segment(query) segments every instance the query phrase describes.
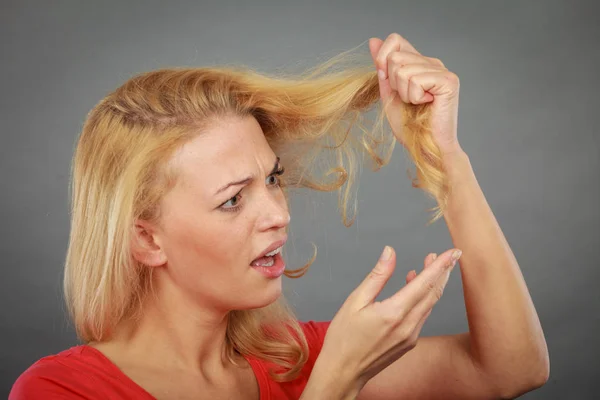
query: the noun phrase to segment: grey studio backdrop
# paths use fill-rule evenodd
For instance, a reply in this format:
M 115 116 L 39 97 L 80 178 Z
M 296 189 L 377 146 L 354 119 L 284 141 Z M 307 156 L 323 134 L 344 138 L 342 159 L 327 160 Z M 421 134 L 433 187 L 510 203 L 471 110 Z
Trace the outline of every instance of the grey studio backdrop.
M 459 136 L 486 196 L 520 264 L 543 325 L 551 356 L 551 380 L 542 388 L 522 397 L 529 399 L 598 399 L 600 370 L 599 351 L 599 229 L 600 225 L 598 99 L 600 54 L 597 6 L 593 1 L 265 1 L 174 2 L 158 1 L 3 1 L 0 7 L 1 77 L 0 211 L 2 277 L 0 281 L 0 395 L 6 395 L 17 376 L 37 359 L 78 343 L 65 315 L 61 292 L 62 267 L 68 240 L 68 177 L 73 146 L 87 112 L 106 94 L 134 74 L 161 67 L 237 63 L 267 71 L 309 65 L 366 41 L 370 37 L 401 33 L 425 55 L 439 58 L 461 78 Z M 371 269 L 385 244 L 393 245 L 398 253 L 397 271 L 381 294 L 385 298 L 403 286 L 407 271 L 420 268 L 427 252 L 442 252 L 453 245 L 443 219 L 428 227 L 430 201 L 422 191 L 412 188 L 406 172 L 411 163 L 398 145 L 391 164 L 376 174 L 364 167 L 358 195 L 358 219 L 350 229 L 342 225 L 334 194 L 299 194 L 292 202 L 291 240 L 287 252 L 289 263 L 298 266 L 311 255 L 311 240 L 319 247 L 318 258 L 307 275 L 299 280 L 284 279 L 284 291 L 302 320 L 331 320 L 345 299 Z M 444 294 L 423 329 L 422 335 L 457 334 L 467 329 L 460 275 L 455 269 Z

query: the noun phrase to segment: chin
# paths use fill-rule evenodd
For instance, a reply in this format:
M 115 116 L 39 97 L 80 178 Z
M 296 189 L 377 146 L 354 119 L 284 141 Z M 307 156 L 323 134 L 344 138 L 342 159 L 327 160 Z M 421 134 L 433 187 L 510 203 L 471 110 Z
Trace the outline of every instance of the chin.
M 274 303 L 281 297 L 282 293 L 282 281 L 281 277 L 271 280 L 264 286 L 252 295 L 249 292 L 249 296 L 252 296 L 252 302 L 248 302 L 240 307 L 239 309 L 255 309 L 262 308 Z

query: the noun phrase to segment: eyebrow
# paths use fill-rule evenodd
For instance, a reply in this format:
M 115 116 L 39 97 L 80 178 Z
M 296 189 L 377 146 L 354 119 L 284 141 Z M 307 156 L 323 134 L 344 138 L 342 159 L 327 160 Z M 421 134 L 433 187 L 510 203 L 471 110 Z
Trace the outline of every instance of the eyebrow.
M 243 179 L 237 181 L 231 182 L 218 189 L 215 193 L 215 196 L 228 189 L 229 187 L 243 185 L 247 184 L 253 181 L 254 177 L 250 176 Z M 274 166 L 272 170 L 268 175 L 268 176 L 272 175 L 279 170 L 280 166 L 280 157 L 277 157 L 275 161 Z

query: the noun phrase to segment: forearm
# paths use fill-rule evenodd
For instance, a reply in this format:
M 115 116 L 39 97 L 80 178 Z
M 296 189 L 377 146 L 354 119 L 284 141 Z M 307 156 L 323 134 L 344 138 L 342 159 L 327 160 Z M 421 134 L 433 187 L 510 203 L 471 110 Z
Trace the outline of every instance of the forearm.
M 454 246 L 462 250 L 463 254 L 459 262 L 471 342 L 471 357 L 499 386 L 508 382 L 518 382 L 523 379 L 532 384 L 543 384 L 549 369 L 548 351 L 541 325 L 518 264 L 487 202 L 474 174 L 469 158 L 465 152 L 459 152 L 445 159 L 451 191 L 445 218 Z

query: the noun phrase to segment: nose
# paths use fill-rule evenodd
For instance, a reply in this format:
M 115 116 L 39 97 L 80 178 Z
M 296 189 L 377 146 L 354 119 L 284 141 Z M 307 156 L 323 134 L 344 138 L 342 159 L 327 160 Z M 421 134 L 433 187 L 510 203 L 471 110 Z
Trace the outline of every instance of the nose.
M 258 225 L 259 230 L 262 231 L 285 228 L 289 223 L 291 219 L 286 201 L 282 194 L 278 193 L 277 195 L 266 195 L 260 208 L 261 210 Z

